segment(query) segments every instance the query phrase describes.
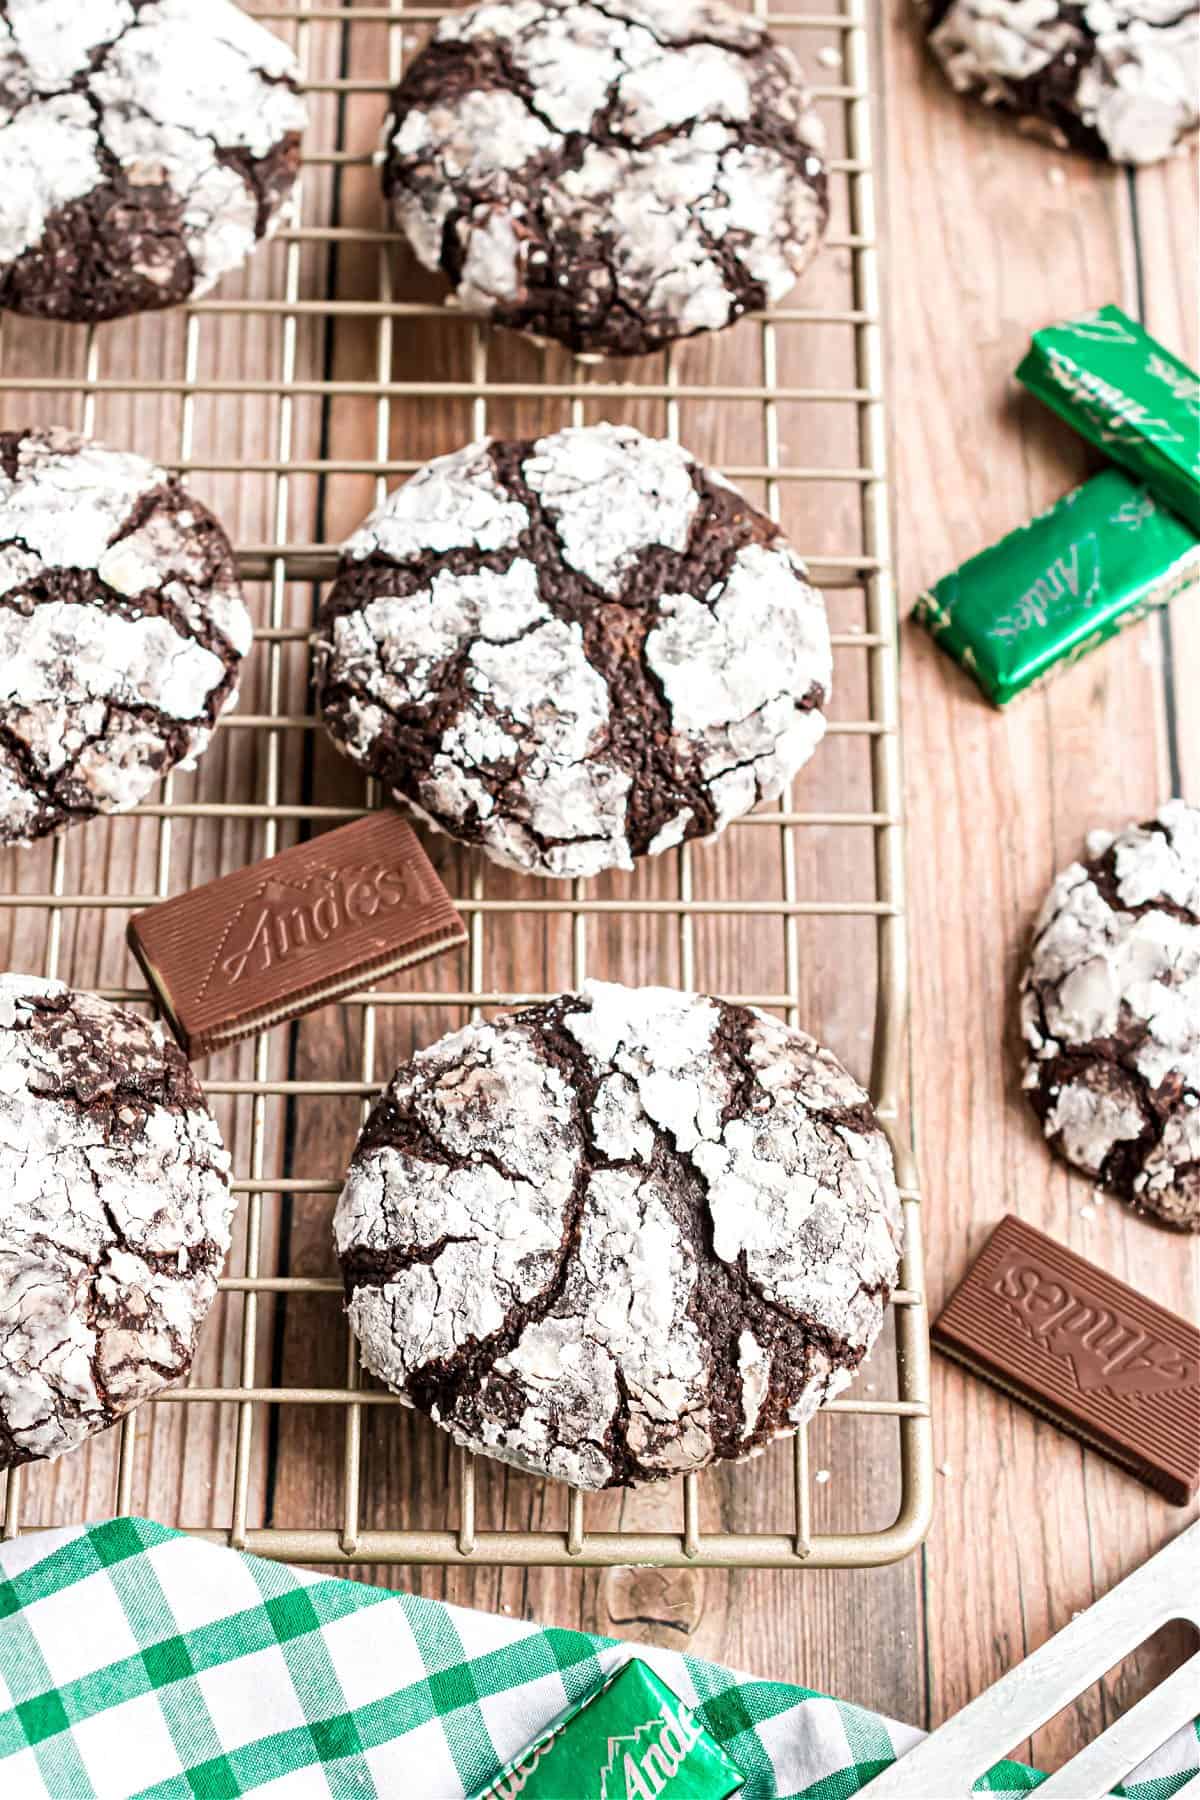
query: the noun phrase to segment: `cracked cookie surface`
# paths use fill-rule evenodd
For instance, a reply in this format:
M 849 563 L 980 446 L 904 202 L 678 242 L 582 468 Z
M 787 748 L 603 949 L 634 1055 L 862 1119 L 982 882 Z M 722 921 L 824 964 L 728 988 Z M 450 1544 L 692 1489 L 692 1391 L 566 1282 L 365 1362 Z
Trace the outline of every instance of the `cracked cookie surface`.
M 551 877 L 586 876 L 715 832 L 762 800 L 778 795 L 820 742 L 831 679 L 831 649 L 823 600 L 774 524 L 674 443 L 645 438 L 628 426 L 569 429 L 535 442 L 484 441 L 430 463 L 387 499 L 343 547 L 339 576 L 321 612 L 317 689 L 326 724 L 341 749 L 433 824 L 509 867 Z
M 228 0 L 91 0 L 67 6 L 47 0 L 5 0 L 0 7 L 0 307 L 40 317 L 88 323 L 167 306 L 204 293 L 273 230 L 296 179 L 305 106 L 296 89 L 297 69 L 290 49 Z
M 189 1064 L 158 1026 L 94 996 L 25 975 L 0 975 L 0 1468 L 62 1454 L 111 1424 L 148 1396 L 185 1375 L 228 1248 L 231 1213 L 227 1153 Z
M 755 1010 L 676 990 L 587 983 L 583 991 L 449 1035 L 399 1069 L 364 1126 L 335 1215 L 335 1242 L 364 1365 L 468 1447 L 587 1489 L 626 1486 L 753 1454 L 795 1428 L 847 1384 L 877 1336 L 897 1272 L 902 1220 L 890 1150 L 863 1090 L 816 1041 Z
M 1176 1228 L 1200 1232 L 1200 810 L 1174 799 L 1145 825 L 1090 834 L 1087 861 L 1075 863 L 1058 877 L 1037 921 L 1032 956 L 1022 986 L 1022 1027 L 1027 1049 L 1025 1088 L 1054 1150 L 1101 1185 Z
M 1144 164 L 1163 159 L 1200 121 L 1200 7 L 1195 0 L 1023 0 L 921 0 L 930 46 L 956 90 L 1021 115 L 1055 143 L 1123 163 Z
M 209 741 L 217 716 L 236 701 L 238 668 L 252 638 L 228 540 L 217 521 L 162 469 L 135 455 L 55 430 L 0 434 L 0 844 L 25 844 L 87 817 L 133 807 L 172 767 L 192 768 Z
M 753 17 L 713 0 L 515 0 L 480 5 L 444 18 L 393 94 L 383 184 L 395 219 L 425 267 L 443 270 L 467 308 L 586 354 L 642 354 L 683 336 L 721 327 L 787 293 L 819 244 L 828 214 L 822 132 L 794 59 Z

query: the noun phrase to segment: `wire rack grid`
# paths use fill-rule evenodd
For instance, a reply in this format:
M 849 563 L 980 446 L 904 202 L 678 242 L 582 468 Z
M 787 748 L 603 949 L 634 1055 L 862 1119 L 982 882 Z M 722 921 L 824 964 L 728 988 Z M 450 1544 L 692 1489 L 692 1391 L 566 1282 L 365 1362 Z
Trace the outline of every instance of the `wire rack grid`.
M 802 53 L 830 134 L 833 213 L 827 246 L 792 304 L 641 363 L 593 366 L 489 332 L 449 305 L 401 256 L 381 212 L 373 160 L 387 89 L 441 8 L 292 2 L 247 8 L 295 45 L 313 107 L 294 222 L 216 295 L 171 314 L 85 332 L 10 320 L 0 325 L 0 391 L 7 423 L 59 421 L 145 451 L 180 470 L 233 529 L 258 630 L 242 699 L 195 776 L 177 774 L 132 814 L 9 856 L 0 891 L 9 962 L 148 1008 L 121 943 L 129 911 L 362 812 L 378 798 L 326 751 L 310 709 L 308 644 L 319 585 L 334 572 L 334 545 L 394 480 L 469 436 L 518 435 L 614 416 L 685 441 L 783 520 L 829 598 L 841 705 L 802 792 L 733 825 L 716 846 L 681 846 L 634 873 L 555 886 L 506 875 L 440 840 L 430 847 L 470 926 L 457 971 L 452 957 L 215 1058 L 202 1073 L 234 1156 L 238 1234 L 190 1384 L 168 1392 L 62 1464 L 11 1471 L 4 1482 L 4 1536 L 109 1510 L 145 1510 L 238 1548 L 310 1563 L 817 1567 L 880 1564 L 921 1542 L 931 1513 L 932 1453 L 919 1201 L 906 1105 L 908 1022 L 896 619 L 891 567 L 869 0 L 846 0 L 844 12 L 753 4 Z M 593 972 L 696 986 L 774 1010 L 825 1037 L 865 1079 L 896 1151 L 907 1242 L 888 1329 L 860 1387 L 759 1462 L 672 1483 L 643 1501 L 575 1493 L 466 1456 L 362 1376 L 340 1312 L 327 1220 L 358 1120 L 398 1055 L 467 1018 L 577 985 Z M 823 1433 L 821 1454 L 861 1488 L 885 1489 L 886 1516 L 849 1525 L 830 1509 L 811 1439 Z M 886 1434 L 853 1455 L 842 1439 L 856 1424 Z

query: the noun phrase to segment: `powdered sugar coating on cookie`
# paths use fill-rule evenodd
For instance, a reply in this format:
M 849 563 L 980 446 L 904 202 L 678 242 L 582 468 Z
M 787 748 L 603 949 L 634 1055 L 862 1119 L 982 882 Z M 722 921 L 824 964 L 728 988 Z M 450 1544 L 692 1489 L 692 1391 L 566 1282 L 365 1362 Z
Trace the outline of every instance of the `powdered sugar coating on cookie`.
M 305 107 L 296 90 L 296 64 L 289 48 L 229 0 L 102 0 L 66 7 L 41 0 L 8 0 L 0 16 L 0 304 L 21 312 L 82 322 L 172 304 L 204 293 L 274 228 L 294 183 Z
M 384 181 L 394 215 L 426 267 L 443 269 L 468 308 L 589 352 L 642 353 L 675 338 L 722 326 L 788 291 L 818 245 L 826 215 L 823 135 L 793 60 L 752 16 L 710 0 L 517 0 L 510 4 L 485 3 L 443 19 L 393 95 Z
M 449 1035 L 399 1070 L 364 1127 L 335 1216 L 335 1239 L 364 1365 L 471 1448 L 585 1488 L 627 1485 L 753 1454 L 797 1426 L 846 1384 L 876 1338 L 897 1269 L 901 1221 L 890 1151 L 864 1093 L 829 1052 L 761 1012 L 674 990 L 587 983 L 584 992 Z
M 1176 1227 L 1200 1231 L 1200 811 L 1174 799 L 1148 824 L 1088 838 L 1088 859 L 1060 874 L 1038 918 L 1031 962 L 1023 982 L 1022 1021 L 1028 1052 L 1025 1085 L 1051 1143 L 1069 1162 L 1124 1197 Z
M 159 1027 L 104 1001 L 31 976 L 0 975 L 0 1468 L 64 1453 L 188 1371 L 198 1328 L 214 1298 L 230 1228 L 229 1158 L 188 1063 Z
M 340 574 L 322 612 L 318 691 L 326 722 L 340 748 L 424 817 L 508 867 L 558 878 L 594 874 L 690 838 L 713 834 L 761 800 L 778 795 L 820 742 L 831 679 L 831 650 L 823 601 L 775 525 L 673 443 L 648 439 L 626 426 L 567 429 L 532 443 L 481 442 L 427 466 L 380 507 L 344 547 Z
M 1200 7 L 1195 0 L 977 0 L 924 0 L 930 44 L 955 88 L 1034 119 L 1061 146 L 1071 145 L 1122 163 L 1147 164 L 1168 156 L 1183 135 L 1200 125 Z
M 0 843 L 27 843 L 88 815 L 131 808 L 170 767 L 191 767 L 208 743 L 216 718 L 236 700 L 237 669 L 251 642 L 250 622 L 237 585 L 231 548 L 218 523 L 163 470 L 136 456 L 58 431 L 0 434 Z

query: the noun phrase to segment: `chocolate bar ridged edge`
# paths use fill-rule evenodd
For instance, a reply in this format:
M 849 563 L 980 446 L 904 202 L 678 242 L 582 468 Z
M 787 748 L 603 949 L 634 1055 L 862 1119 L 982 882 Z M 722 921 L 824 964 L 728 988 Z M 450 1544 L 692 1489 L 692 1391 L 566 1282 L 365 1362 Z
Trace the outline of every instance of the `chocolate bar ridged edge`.
M 1038 1361 L 1021 1360 L 1014 1367 L 989 1353 L 972 1326 L 986 1331 L 988 1315 L 977 1311 L 977 1303 L 992 1303 L 983 1272 L 996 1252 L 1002 1258 L 1018 1245 L 1025 1254 L 1049 1267 L 1069 1287 L 1083 1279 L 1095 1300 L 1097 1288 L 1108 1291 L 1108 1303 L 1135 1318 L 1142 1328 L 1168 1332 L 1177 1346 L 1182 1333 L 1186 1355 L 1200 1359 L 1200 1331 L 1190 1322 L 1015 1214 L 1001 1216 L 929 1328 L 933 1346 L 983 1381 L 1136 1477 L 1174 1504 L 1187 1504 L 1200 1489 L 1200 1457 L 1168 1464 L 1169 1447 L 1156 1458 L 1153 1442 L 1147 1448 L 1144 1430 L 1139 1441 L 1133 1443 L 1116 1422 L 1107 1428 L 1105 1419 L 1071 1411 L 1065 1398 L 1045 1393 L 1040 1385 L 1025 1386 L 1026 1367 L 1052 1385 Z M 1002 1316 L 999 1342 L 1011 1344 L 1024 1355 L 1027 1348 L 1021 1335 L 1011 1336 Z
M 998 1391 L 1056 1427 L 1069 1437 L 1102 1455 L 1155 1490 L 1174 1505 L 1187 1505 L 1198 1491 L 1197 1485 L 1187 1486 L 1183 1478 L 1148 1461 L 1122 1441 L 1091 1430 L 1067 1413 L 1057 1410 L 1047 1401 L 1031 1393 L 976 1354 L 967 1351 L 935 1326 L 931 1329 L 931 1341 L 940 1352 Z
M 127 922 L 125 935 L 127 946 L 135 958 L 149 985 L 152 999 L 165 1018 L 181 1048 L 188 1057 L 192 1057 L 191 1039 L 178 1017 L 172 1004 L 168 987 L 159 974 L 156 966 L 136 936 L 134 930 L 137 914 Z
M 172 1005 L 168 987 L 135 933 L 137 914 L 129 922 L 125 931 L 128 945 L 145 974 L 155 998 L 185 1054 L 195 1060 L 280 1024 L 302 1016 L 353 992 L 365 982 L 397 972 L 469 942 L 465 927 L 430 933 L 415 944 L 407 944 L 400 956 L 390 952 L 356 965 L 354 969 L 293 991 L 284 1000 L 250 1009 L 226 1030 L 218 1028 L 192 1035 L 187 1032 Z

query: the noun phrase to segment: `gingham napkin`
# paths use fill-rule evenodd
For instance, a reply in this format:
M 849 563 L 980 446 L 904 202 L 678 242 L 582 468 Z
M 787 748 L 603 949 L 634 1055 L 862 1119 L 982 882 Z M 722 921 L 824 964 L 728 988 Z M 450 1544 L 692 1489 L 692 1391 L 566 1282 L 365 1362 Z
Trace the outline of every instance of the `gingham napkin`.
M 628 1655 L 630 1647 L 581 1633 L 543 1628 L 235 1554 L 136 1518 L 23 1537 L 0 1547 L 0 1794 L 7 1800 L 230 1800 L 253 1793 L 275 1800 L 457 1800 L 481 1787 L 552 1718 Z M 688 1704 L 746 1774 L 745 1800 L 844 1800 L 917 1740 L 917 1731 L 799 1688 L 739 1675 L 698 1659 L 638 1646 L 637 1651 Z M 1193 1728 L 1157 1755 L 1125 1790 L 1139 1800 L 1165 1800 L 1200 1767 L 1200 1739 Z M 990 1793 L 1027 1793 L 1042 1778 L 1008 1762 L 978 1785 Z

